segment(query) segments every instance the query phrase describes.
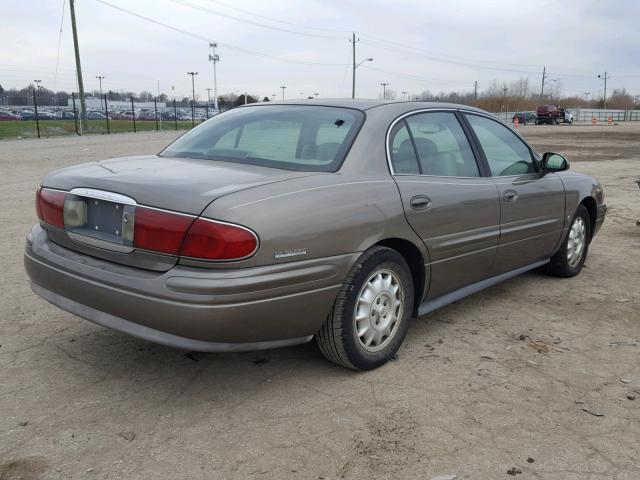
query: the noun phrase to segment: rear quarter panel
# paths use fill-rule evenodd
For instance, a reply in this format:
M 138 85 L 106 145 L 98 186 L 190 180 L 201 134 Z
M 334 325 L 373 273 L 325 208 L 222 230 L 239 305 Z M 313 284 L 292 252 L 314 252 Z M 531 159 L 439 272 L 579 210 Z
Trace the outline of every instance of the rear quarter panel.
M 296 179 L 246 190 L 217 199 L 202 214 L 206 217 L 241 224 L 255 231 L 260 239 L 260 248 L 254 257 L 241 263 L 253 266 L 327 257 L 363 251 L 381 240 L 392 237 L 405 239 L 421 246 L 421 241 L 407 224 L 397 188 L 391 177 L 386 178 L 350 176 L 338 173 L 329 173 L 312 177 Z M 304 252 L 304 254 L 275 258 L 282 252 Z M 233 262 L 237 268 L 239 262 Z

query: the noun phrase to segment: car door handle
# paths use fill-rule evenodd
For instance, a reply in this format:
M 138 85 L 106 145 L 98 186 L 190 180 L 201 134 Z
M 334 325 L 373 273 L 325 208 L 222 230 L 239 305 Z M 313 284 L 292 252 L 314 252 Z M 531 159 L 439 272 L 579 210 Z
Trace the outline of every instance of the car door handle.
M 430 198 L 426 196 L 419 195 L 411 198 L 410 205 L 413 210 L 422 211 L 431 208 L 432 202 Z
M 518 193 L 514 190 L 506 190 L 503 195 L 503 199 L 505 202 L 509 202 L 511 203 L 517 201 L 518 197 Z

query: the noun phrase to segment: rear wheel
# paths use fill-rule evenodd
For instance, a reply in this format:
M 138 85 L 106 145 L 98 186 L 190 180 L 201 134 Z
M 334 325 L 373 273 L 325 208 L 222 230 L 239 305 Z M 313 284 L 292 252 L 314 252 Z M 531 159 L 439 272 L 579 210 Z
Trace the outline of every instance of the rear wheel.
M 563 242 L 562 246 L 551 259 L 550 263 L 545 266 L 545 271 L 552 275 L 562 277 L 572 277 L 580 273 L 587 256 L 591 231 L 590 218 L 589 213 L 585 206 L 581 204 L 577 209 L 566 237 Z
M 385 363 L 395 355 L 405 337 L 413 311 L 414 297 L 412 276 L 404 258 L 397 251 L 384 247 L 374 247 L 363 253 L 348 275 L 337 297 L 332 314 L 320 330 L 316 337 L 318 346 L 326 358 L 333 362 L 346 367 L 358 370 L 366 370 L 375 368 Z

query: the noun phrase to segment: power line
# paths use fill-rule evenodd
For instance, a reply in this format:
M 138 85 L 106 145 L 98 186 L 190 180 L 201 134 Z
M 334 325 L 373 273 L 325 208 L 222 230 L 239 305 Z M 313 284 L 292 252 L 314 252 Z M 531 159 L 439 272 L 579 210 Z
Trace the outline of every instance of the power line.
M 273 22 L 296 27 L 316 30 L 323 31 L 327 31 L 343 33 L 349 34 L 352 32 L 350 30 L 346 30 L 322 27 L 318 27 L 303 25 L 278 19 L 271 17 L 254 13 L 244 9 L 234 6 L 228 4 L 217 0 L 206 0 L 206 1 L 220 5 L 230 9 L 244 13 L 253 16 L 257 18 L 265 19 Z
M 273 26 L 241 18 L 231 15 L 223 13 L 183 0 L 168 0 L 173 3 L 177 4 L 201 11 L 233 20 L 240 22 L 249 24 L 263 28 L 299 35 L 303 36 L 320 38 L 334 40 L 345 40 L 345 38 L 341 37 L 299 32 L 279 27 Z
M 362 67 L 367 69 L 372 70 L 391 75 L 397 76 L 402 78 L 406 78 L 414 80 L 421 82 L 429 83 L 433 83 L 437 85 L 451 85 L 468 86 L 467 82 L 463 82 L 459 80 L 451 80 L 439 78 L 434 78 L 424 77 L 419 75 L 411 74 L 404 73 L 393 70 L 388 70 L 370 66 L 368 65 L 362 65 Z
M 163 27 L 193 38 L 210 43 L 214 40 L 204 36 L 166 23 L 155 20 L 151 18 L 126 9 L 103 0 L 94 0 L 97 2 L 149 22 Z M 277 56 L 251 50 L 226 43 L 216 42 L 219 46 L 223 46 L 229 49 L 250 55 L 271 59 L 287 63 L 291 63 L 307 65 L 328 66 L 344 66 L 344 64 L 314 62 L 301 60 L 285 59 Z
M 486 61 L 464 57 L 455 56 L 447 54 L 432 52 L 409 45 L 389 40 L 383 39 L 383 38 L 360 32 L 356 32 L 366 39 L 363 41 L 371 42 L 375 42 L 379 44 L 388 44 L 403 49 L 419 52 L 423 54 L 428 55 L 434 58 L 441 57 L 448 59 L 470 62 L 477 62 L 487 63 Z M 539 67 L 538 65 L 526 64 L 519 64 L 493 61 L 489 62 L 490 63 L 501 65 L 521 67 L 530 67 L 535 68 Z M 367 36 L 370 40 L 366 40 Z
M 424 57 L 436 62 L 458 65 L 475 68 L 490 70 L 512 72 L 518 73 L 533 74 L 537 72 L 530 70 L 509 69 L 500 67 L 492 67 L 488 65 L 479 64 L 475 64 L 454 60 L 443 59 L 435 57 L 418 49 L 414 49 L 413 51 L 406 49 L 405 52 L 407 52 L 411 55 L 416 55 Z M 395 47 L 386 45 L 380 42 L 372 42 L 363 38 L 362 43 L 375 47 L 389 50 L 396 53 L 403 50 L 403 47 Z

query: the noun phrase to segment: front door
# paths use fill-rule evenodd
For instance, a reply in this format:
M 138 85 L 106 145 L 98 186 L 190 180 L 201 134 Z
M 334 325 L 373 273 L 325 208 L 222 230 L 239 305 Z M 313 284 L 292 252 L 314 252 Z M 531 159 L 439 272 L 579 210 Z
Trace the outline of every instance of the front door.
M 490 118 L 474 114 L 465 114 L 483 152 L 494 182 L 499 191 L 501 208 L 500 239 L 495 263 L 496 273 L 504 273 L 549 258 L 561 236 L 564 224 L 565 198 L 564 188 L 561 180 L 556 173 L 540 173 L 529 147 L 508 127 Z
M 454 111 L 415 113 L 396 123 L 390 135 L 390 149 L 393 174 L 401 195 L 406 216 L 410 224 L 427 246 L 431 261 L 431 281 L 427 298 L 434 298 L 491 276 L 499 235 L 500 203 L 496 187 L 491 179 L 480 175 L 480 169 L 468 140 Z

